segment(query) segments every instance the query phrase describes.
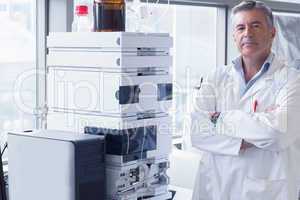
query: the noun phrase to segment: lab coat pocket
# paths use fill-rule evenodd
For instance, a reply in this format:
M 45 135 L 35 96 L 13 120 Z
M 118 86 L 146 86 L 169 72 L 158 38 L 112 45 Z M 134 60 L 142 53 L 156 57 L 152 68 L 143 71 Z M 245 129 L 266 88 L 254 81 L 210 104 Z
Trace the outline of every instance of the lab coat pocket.
M 242 194 L 243 200 L 284 200 L 283 195 L 284 197 L 284 193 L 286 190 L 286 180 L 282 179 L 278 180 L 272 180 L 257 178 L 250 177 L 246 177 L 243 184 Z

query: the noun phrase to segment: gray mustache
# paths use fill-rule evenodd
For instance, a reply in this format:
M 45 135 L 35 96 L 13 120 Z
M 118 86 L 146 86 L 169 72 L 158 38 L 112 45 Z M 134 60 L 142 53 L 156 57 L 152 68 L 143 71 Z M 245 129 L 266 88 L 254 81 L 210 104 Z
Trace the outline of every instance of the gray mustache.
M 254 38 L 250 36 L 245 36 L 241 38 L 241 41 L 244 43 L 255 43 L 256 42 Z

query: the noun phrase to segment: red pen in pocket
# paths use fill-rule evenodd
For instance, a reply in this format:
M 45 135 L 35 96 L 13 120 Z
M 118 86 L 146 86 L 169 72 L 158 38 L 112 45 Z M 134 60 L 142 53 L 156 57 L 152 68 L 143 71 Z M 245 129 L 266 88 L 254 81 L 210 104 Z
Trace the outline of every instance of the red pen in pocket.
M 257 111 L 258 101 L 256 99 L 253 104 L 253 112 L 256 112 Z

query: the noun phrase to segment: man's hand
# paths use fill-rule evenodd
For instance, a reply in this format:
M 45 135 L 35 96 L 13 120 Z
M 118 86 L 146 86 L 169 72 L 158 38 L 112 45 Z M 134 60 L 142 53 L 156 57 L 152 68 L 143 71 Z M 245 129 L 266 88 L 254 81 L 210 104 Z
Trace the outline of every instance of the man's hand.
M 274 105 L 272 106 L 271 106 L 266 109 L 265 110 L 266 113 L 274 111 L 281 106 L 277 105 Z
M 240 150 L 245 150 L 249 148 L 254 147 L 254 145 L 245 141 L 246 140 L 242 140 L 242 144 L 241 145 Z

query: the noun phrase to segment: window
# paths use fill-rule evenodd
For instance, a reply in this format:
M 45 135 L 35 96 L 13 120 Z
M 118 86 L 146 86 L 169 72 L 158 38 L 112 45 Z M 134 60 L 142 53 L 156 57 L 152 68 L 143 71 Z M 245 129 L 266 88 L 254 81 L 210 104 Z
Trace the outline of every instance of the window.
M 0 0 L 0 25 L 1 29 L 0 34 L 0 64 L 1 68 L 0 83 L 0 130 L 1 136 L 0 140 L 2 149 L 6 139 L 6 132 L 12 130 L 17 130 L 32 129 L 35 123 L 33 112 L 35 105 L 36 90 L 35 77 L 36 62 L 35 59 L 36 24 L 35 19 L 35 0 Z
M 297 65 L 296 68 L 300 68 L 299 64 L 300 54 L 300 42 L 299 38 L 300 30 L 298 24 L 299 26 L 300 20 L 300 13 L 292 13 L 278 12 L 274 12 L 275 24 L 275 26 L 277 30 L 276 36 L 273 45 L 273 50 L 277 55 L 283 59 L 288 61 L 290 65 Z
M 173 54 L 173 70 L 174 90 L 174 105 L 172 111 L 174 118 L 174 132 L 175 136 L 181 136 L 183 133 L 183 124 L 184 118 L 191 108 L 191 97 L 195 86 L 199 84 L 201 77 L 205 77 L 217 64 L 218 55 L 217 46 L 217 32 L 218 8 L 214 7 L 209 7 L 185 5 L 148 4 L 148 11 L 143 14 L 147 17 L 142 22 L 142 27 L 138 27 L 141 31 L 158 32 L 169 32 L 173 38 L 174 42 L 172 56 Z M 221 33 L 225 43 L 225 31 Z M 225 26 L 225 15 L 222 20 Z M 128 25 L 132 25 L 130 22 L 130 16 Z

